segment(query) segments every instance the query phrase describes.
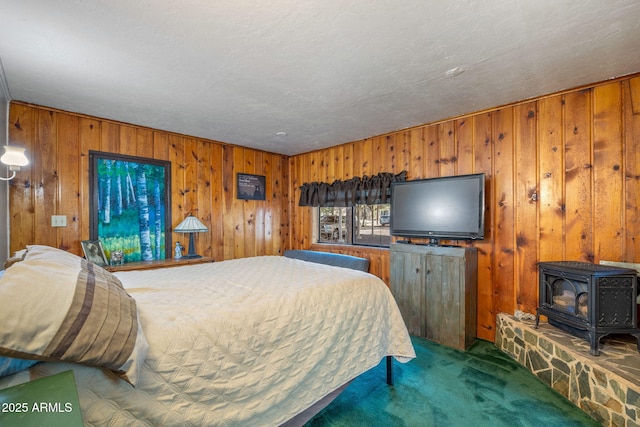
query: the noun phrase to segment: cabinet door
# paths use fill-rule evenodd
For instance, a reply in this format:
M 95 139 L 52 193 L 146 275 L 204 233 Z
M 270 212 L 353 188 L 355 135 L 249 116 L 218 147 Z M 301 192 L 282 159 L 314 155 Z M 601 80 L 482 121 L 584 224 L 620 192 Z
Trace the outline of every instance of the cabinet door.
M 424 258 L 421 254 L 404 252 L 394 251 L 391 260 L 391 277 L 390 279 L 391 291 L 395 298 L 400 310 L 408 330 L 411 335 L 420 336 L 424 336 L 425 332 L 424 325 L 424 303 L 425 299 L 424 288 Z
M 464 305 L 465 301 L 464 288 L 465 279 L 464 270 L 464 258 L 459 257 L 432 255 L 426 255 L 425 286 L 425 338 L 456 348 L 465 348 L 465 342 Z

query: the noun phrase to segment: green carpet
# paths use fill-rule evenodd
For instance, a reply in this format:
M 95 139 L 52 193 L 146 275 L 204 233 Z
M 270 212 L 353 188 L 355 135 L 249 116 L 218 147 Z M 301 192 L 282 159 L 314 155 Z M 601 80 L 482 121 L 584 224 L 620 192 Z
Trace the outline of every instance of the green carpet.
M 417 426 L 423 427 L 436 426 L 503 426 L 507 427 L 530 426 L 598 426 L 599 424 L 558 393 L 546 385 L 488 341 L 479 341 L 465 353 L 419 338 L 411 337 L 418 357 L 405 365 L 394 361 L 395 387 L 387 386 L 385 380 L 386 366 L 384 362 L 354 380 L 337 399 L 307 423 L 306 427 L 330 426 L 334 427 Z

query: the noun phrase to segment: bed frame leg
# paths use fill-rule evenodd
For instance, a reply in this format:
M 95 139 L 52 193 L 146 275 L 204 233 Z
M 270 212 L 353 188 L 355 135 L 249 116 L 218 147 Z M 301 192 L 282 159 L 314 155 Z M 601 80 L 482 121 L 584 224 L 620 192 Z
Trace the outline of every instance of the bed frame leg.
M 387 371 L 386 369 L 387 375 L 387 380 L 386 380 L 388 385 L 392 386 L 394 385 L 393 368 L 393 357 L 391 356 L 386 356 L 386 363 Z

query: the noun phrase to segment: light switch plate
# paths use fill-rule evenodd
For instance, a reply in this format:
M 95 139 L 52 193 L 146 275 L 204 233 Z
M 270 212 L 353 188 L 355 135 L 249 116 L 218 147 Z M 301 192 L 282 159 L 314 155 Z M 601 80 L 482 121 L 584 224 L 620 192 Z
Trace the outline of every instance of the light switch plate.
M 54 227 L 63 227 L 67 226 L 67 219 L 66 215 L 52 215 L 51 218 L 51 226 Z

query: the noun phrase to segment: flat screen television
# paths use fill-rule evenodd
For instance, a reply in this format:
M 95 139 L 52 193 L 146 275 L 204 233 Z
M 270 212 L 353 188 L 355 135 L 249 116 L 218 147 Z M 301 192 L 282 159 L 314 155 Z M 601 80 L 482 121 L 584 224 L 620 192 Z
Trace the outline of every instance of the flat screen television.
M 485 182 L 485 177 L 484 173 L 404 181 L 392 183 L 391 202 L 390 234 L 394 236 L 426 238 L 434 242 L 441 239 L 446 240 L 475 240 L 484 238 Z

